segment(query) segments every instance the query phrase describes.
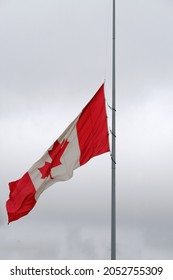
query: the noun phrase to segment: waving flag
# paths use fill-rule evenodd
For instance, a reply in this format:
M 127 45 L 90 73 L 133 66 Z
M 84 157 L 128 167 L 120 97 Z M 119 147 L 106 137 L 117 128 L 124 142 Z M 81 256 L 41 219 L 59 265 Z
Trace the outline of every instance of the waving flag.
M 104 85 L 102 85 L 95 95 L 76 118 L 38 161 L 25 173 L 21 179 L 9 183 L 10 192 L 9 199 L 6 204 L 9 223 L 22 217 L 30 212 L 36 203 L 41 193 L 51 185 L 59 181 L 65 181 L 71 178 L 75 169 L 89 161 L 93 157 L 100 155 L 109 151 L 108 132 L 104 93 Z

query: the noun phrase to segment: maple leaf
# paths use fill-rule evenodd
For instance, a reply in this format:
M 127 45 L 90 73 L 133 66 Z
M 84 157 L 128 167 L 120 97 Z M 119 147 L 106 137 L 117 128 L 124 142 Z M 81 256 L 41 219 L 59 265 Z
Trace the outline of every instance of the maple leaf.
M 60 159 L 69 143 L 67 139 L 65 141 L 65 139 L 61 142 L 63 143 L 60 143 L 56 140 L 53 145 L 52 149 L 48 151 L 50 158 L 51 156 L 52 162 L 48 162 L 46 161 L 44 165 L 40 168 L 37 169 L 41 172 L 42 176 L 41 178 L 43 179 L 49 176 L 50 176 L 50 179 L 53 179 L 53 177 L 51 173 L 51 169 L 54 167 L 58 166 L 62 164 L 60 160 Z

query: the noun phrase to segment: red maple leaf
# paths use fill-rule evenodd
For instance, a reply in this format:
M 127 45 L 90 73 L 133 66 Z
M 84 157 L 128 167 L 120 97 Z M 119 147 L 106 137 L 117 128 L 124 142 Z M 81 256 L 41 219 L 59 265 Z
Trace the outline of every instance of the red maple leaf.
M 63 143 L 60 143 L 56 140 L 53 145 L 52 149 L 48 151 L 49 154 L 52 160 L 52 162 L 48 162 L 46 161 L 44 165 L 40 168 L 37 169 L 41 172 L 42 176 L 41 178 L 43 179 L 49 176 L 50 176 L 50 179 L 53 179 L 51 172 L 51 169 L 54 167 L 61 165 L 60 159 L 65 150 L 69 143 L 67 139 L 65 141 L 65 139 L 61 142 Z

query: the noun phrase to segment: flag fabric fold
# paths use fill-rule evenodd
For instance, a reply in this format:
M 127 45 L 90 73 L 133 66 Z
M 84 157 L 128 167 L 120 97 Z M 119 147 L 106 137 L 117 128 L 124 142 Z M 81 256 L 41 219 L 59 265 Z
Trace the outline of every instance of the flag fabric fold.
M 41 193 L 51 185 L 59 181 L 65 181 L 69 179 L 73 176 L 73 170 L 88 162 L 93 157 L 100 155 L 109 151 L 109 145 L 107 121 L 104 92 L 104 83 L 78 116 L 67 128 L 62 134 L 36 163 L 25 173 L 21 179 L 9 183 L 10 192 L 8 201 L 6 203 L 6 207 L 8 215 L 8 219 L 9 223 L 18 219 L 28 214 L 34 207 Z

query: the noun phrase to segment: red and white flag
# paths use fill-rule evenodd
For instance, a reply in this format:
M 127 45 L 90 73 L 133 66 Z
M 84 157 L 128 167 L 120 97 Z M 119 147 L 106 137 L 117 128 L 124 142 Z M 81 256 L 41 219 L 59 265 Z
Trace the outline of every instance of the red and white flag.
M 21 179 L 9 183 L 10 192 L 9 199 L 6 204 L 9 223 L 22 217 L 30 212 L 36 203 L 41 193 L 51 185 L 59 181 L 64 181 L 71 178 L 75 169 L 89 161 L 93 157 L 105 153 L 109 151 L 108 131 L 104 93 L 104 85 L 102 85 L 94 96 L 77 117 L 67 128 L 63 133 L 37 162 L 25 173 Z

